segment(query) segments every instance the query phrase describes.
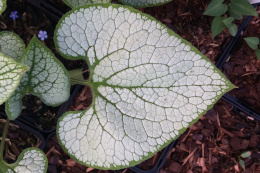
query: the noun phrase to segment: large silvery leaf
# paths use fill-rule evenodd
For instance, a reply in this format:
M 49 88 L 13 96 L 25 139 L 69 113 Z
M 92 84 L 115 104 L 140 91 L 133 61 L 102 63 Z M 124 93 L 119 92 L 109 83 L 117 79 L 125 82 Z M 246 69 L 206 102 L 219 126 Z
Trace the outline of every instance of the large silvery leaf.
M 5 12 L 6 6 L 6 0 L 0 0 L 0 16 L 4 10 Z
M 12 94 L 15 90 L 19 84 L 23 73 L 29 69 L 29 67 L 25 65 L 20 64 L 16 62 L 11 58 L 5 56 L 4 54 L 0 53 L 0 105 L 6 101 Z
M 21 100 L 23 96 L 27 93 L 29 93 L 39 97 L 46 105 L 53 106 L 57 106 L 64 102 L 69 98 L 70 86 L 70 81 L 68 72 L 58 59 L 53 55 L 51 51 L 47 48 L 34 36 L 20 60 L 20 62 L 29 66 L 30 70 L 23 75 L 20 85 L 14 93 L 6 103 L 6 112 L 9 118 L 9 119 L 13 120 L 19 116 L 21 112 L 22 108 L 22 104 Z
M 0 31 L 0 52 L 4 53 L 6 56 L 11 57 L 15 60 L 18 61 L 20 57 L 21 57 L 25 50 L 25 45 L 23 41 L 18 35 L 11 32 L 6 31 L 2 31 L 1 33 Z
M 141 8 L 145 7 L 149 7 L 161 5 L 172 1 L 173 0 L 118 0 L 122 3 L 126 5 L 128 5 L 134 7 Z
M 85 5 L 92 4 L 105 3 L 109 3 L 112 1 L 110 0 L 64 0 L 64 4 L 65 3 L 72 8 L 74 8 Z
M 0 162 L 0 172 L 3 173 L 46 173 L 47 171 L 47 167 L 48 163 L 47 159 L 45 155 L 40 149 L 36 148 L 29 148 L 25 150 L 24 150 L 19 156 L 17 161 L 13 164 L 6 164 L 5 162 L 1 161 Z
M 92 105 L 86 111 L 72 112 L 67 112 L 59 119 L 57 132 L 60 143 L 64 150 L 73 158 L 82 164 L 101 169 L 117 169 L 135 165 L 150 157 L 156 152 L 164 147 L 181 134 L 212 106 L 224 93 L 232 89 L 233 85 L 214 66 L 211 62 L 189 43 L 167 28 L 155 19 L 132 8 L 118 5 L 92 5 L 73 10 L 63 16 L 55 31 L 55 42 L 57 50 L 64 56 L 71 59 L 85 59 L 88 63 L 91 75 L 88 81 L 93 93 Z

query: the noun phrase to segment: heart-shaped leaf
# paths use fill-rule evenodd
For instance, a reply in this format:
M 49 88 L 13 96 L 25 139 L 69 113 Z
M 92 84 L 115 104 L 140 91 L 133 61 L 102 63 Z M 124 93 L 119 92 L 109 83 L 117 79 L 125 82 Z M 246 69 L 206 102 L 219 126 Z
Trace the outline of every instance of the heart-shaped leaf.
M 213 38 L 222 32 L 226 27 L 223 21 L 224 18 L 219 16 L 218 16 L 214 17 L 214 18 L 211 25 L 212 37 Z
M 4 10 L 5 12 L 6 6 L 6 0 L 0 0 L 0 16 Z
M 40 149 L 36 148 L 27 148 L 29 149 L 25 149 L 19 156 L 18 159 L 15 163 L 11 164 L 7 164 L 3 161 L 0 161 L 0 172 L 3 173 L 46 173 L 47 171 L 47 167 L 48 163 L 47 159 L 45 155 Z
M 193 46 L 152 17 L 129 7 L 117 5 L 92 5 L 75 9 L 64 15 L 58 24 L 54 36 L 57 50 L 64 56 L 71 59 L 85 59 L 88 63 L 91 75 L 88 81 L 94 96 L 91 105 L 86 111 L 67 112 L 59 119 L 57 131 L 59 141 L 64 150 L 73 158 L 82 164 L 101 169 L 118 169 L 135 165 L 146 159 L 150 158 L 154 153 L 163 148 L 182 133 L 202 115 L 226 92 L 234 87 L 214 65 Z
M 0 33 L 0 51 L 4 53 L 6 56 L 11 57 L 16 61 L 19 61 L 20 57 L 21 57 L 25 50 L 25 45 L 23 41 L 18 35 L 13 33 L 14 32 L 3 31 L 1 32 Z
M 75 8 L 80 6 L 92 4 L 105 3 L 109 3 L 112 1 L 110 0 L 64 0 L 64 4 L 65 3 L 72 8 Z
M 155 0 L 157 1 L 151 0 L 118 0 L 122 3 L 126 5 L 127 5 L 138 8 L 150 7 L 155 6 L 161 5 L 172 1 L 173 0 Z
M 20 64 L 16 62 L 11 58 L 5 56 L 4 54 L 0 53 L 0 105 L 4 103 L 12 94 L 15 90 L 19 84 L 23 73 L 27 71 L 29 68 L 28 66 Z
M 226 11 L 227 13 L 228 8 L 227 5 L 223 4 L 224 0 L 212 0 L 208 6 L 204 13 L 204 15 L 213 16 L 220 16 L 224 14 Z
M 25 52 L 21 58 L 20 62 L 29 66 L 30 70 L 24 74 L 21 83 L 17 89 L 14 93 L 9 99 L 6 103 L 6 112 L 9 118 L 9 119 L 13 120 L 19 116 L 21 112 L 22 108 L 22 104 L 21 100 L 23 96 L 27 93 L 29 93 L 39 97 L 46 105 L 53 106 L 57 106 L 64 102 L 69 98 L 70 90 L 70 82 L 69 75 L 67 71 L 57 58 L 53 55 L 51 51 L 47 48 L 34 36 L 28 46 Z

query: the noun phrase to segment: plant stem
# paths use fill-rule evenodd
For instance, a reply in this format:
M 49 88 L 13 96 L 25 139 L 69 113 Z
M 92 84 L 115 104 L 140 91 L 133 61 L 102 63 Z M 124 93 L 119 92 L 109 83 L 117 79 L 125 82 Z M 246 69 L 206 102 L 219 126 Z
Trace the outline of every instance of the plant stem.
M 74 78 L 70 78 L 71 82 L 78 84 L 84 85 L 88 85 L 89 86 L 90 85 L 89 82 L 85 81 L 86 80 L 82 81 L 84 80 L 79 80 Z
M 0 161 L 4 160 L 3 159 L 3 155 L 5 140 L 7 135 L 9 123 L 11 121 L 7 118 L 4 129 L 2 138 L 1 142 L 0 151 Z

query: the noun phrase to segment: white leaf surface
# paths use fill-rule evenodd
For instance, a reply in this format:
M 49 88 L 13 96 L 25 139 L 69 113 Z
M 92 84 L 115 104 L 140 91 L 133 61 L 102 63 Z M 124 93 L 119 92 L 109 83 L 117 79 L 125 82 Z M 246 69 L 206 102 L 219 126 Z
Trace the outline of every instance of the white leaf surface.
M 40 149 L 36 148 L 28 148 L 21 153 L 16 163 L 8 165 L 4 164 L 5 163 L 0 163 L 1 167 L 2 170 L 7 170 L 4 172 L 9 173 L 46 173 L 47 171 L 47 166 L 48 164 L 47 159 L 45 155 Z
M 66 113 L 59 119 L 57 132 L 60 143 L 70 156 L 82 164 L 101 169 L 118 169 L 135 165 L 150 157 L 180 135 L 202 115 L 226 92 L 234 87 L 213 64 L 194 47 L 153 18 L 134 9 L 117 5 L 93 5 L 88 8 L 86 7 L 73 10 L 65 15 L 58 24 L 55 33 L 55 41 L 58 51 L 64 56 L 71 59 L 85 59 L 89 64 L 91 75 L 88 81 L 93 93 L 92 105 L 84 111 Z
M 0 105 L 4 103 L 12 94 L 15 90 L 19 84 L 23 73 L 29 69 L 29 67 L 25 65 L 20 64 L 16 62 L 11 58 L 5 56 L 4 54 L 0 53 Z
M 16 61 L 19 61 L 20 56 L 21 57 L 25 50 L 25 45 L 23 41 L 18 35 L 13 33 L 14 32 L 3 31 L 1 32 L 0 33 L 0 52 L 4 53 L 6 56 L 11 57 Z
M 72 8 L 75 8 L 80 6 L 92 4 L 105 3 L 110 3 L 111 0 L 64 0 L 64 4 L 65 3 Z
M 2 13 L 6 8 L 6 0 L 0 0 L 0 16 Z
M 160 5 L 164 4 L 168 2 L 170 2 L 173 0 L 118 0 L 121 2 L 126 5 L 132 6 L 135 7 L 143 8 L 144 7 L 148 7 Z
M 21 83 L 15 92 L 6 103 L 6 112 L 9 118 L 9 119 L 13 120 L 19 116 L 21 112 L 22 108 L 22 104 L 21 100 L 23 96 L 27 93 L 29 93 L 39 97 L 46 105 L 53 106 L 57 106 L 64 102 L 69 98 L 70 90 L 70 81 L 68 72 L 58 59 L 53 55 L 51 51 L 47 48 L 34 36 L 27 48 L 25 52 L 20 60 L 20 62 L 29 66 L 30 70 L 24 74 Z

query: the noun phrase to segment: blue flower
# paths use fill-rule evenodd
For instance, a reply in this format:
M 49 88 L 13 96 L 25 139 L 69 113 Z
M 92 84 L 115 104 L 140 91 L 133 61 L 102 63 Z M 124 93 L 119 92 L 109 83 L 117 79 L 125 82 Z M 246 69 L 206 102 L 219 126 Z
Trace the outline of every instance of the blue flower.
M 17 11 L 13 11 L 13 13 L 12 11 L 10 16 L 14 21 L 17 17 L 18 19 Z
M 41 40 L 42 41 L 44 41 L 48 36 L 46 31 L 44 31 L 40 30 L 38 36 Z

